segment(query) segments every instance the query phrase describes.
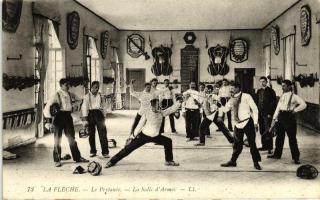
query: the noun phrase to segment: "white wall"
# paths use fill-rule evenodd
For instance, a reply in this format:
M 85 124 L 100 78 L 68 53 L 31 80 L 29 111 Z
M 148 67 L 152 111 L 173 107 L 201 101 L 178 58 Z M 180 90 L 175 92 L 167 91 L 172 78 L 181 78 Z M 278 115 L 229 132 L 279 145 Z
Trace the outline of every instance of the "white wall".
M 103 31 L 108 30 L 111 36 L 111 40 L 118 42 L 118 30 L 93 14 L 74 1 L 68 0 L 53 1 L 43 0 L 37 0 L 36 3 L 46 4 L 60 12 L 61 18 L 61 23 L 59 27 L 59 39 L 62 47 L 65 48 L 66 62 L 66 71 L 67 75 L 71 73 L 71 64 L 78 64 L 82 63 L 83 42 L 83 28 L 84 26 L 88 27 L 96 32 L 98 36 L 97 47 L 100 52 L 100 33 Z M 19 27 L 15 33 L 2 32 L 2 71 L 10 76 L 30 76 L 34 74 L 35 58 L 35 48 L 33 44 L 33 21 L 32 16 L 31 1 L 23 1 L 22 10 Z M 34 88 L 32 87 L 21 91 L 12 89 L 8 91 L 2 89 L 2 111 L 5 112 L 13 111 L 35 107 L 34 94 Z M 80 16 L 80 26 L 78 44 L 77 48 L 75 50 L 71 50 L 67 43 L 67 26 L 66 24 L 67 14 L 73 11 L 77 11 Z M 35 136 L 35 130 L 33 126 L 31 128 L 7 130 L 3 130 L 3 140 L 4 146 L 11 146 L 31 138 Z M 106 68 L 110 68 L 110 57 L 111 49 L 109 45 L 107 58 L 102 63 L 102 67 Z M 70 89 L 80 97 L 84 96 L 82 87 L 78 87 Z M 22 53 L 22 59 L 18 61 L 7 61 L 6 57 L 17 57 Z
M 180 69 L 181 61 L 180 50 L 186 46 L 186 44 L 183 39 L 184 36 L 187 31 L 120 31 L 120 61 L 124 63 L 124 68 L 146 68 L 146 81 L 148 81 L 155 77 L 151 72 L 151 68 L 153 61 L 148 40 L 150 35 L 153 47 L 166 44 L 170 45 L 170 38 L 172 35 L 173 43 L 171 62 L 173 70 Z M 195 47 L 200 49 L 200 74 L 199 72 L 200 81 L 210 81 L 223 79 L 221 76 L 212 77 L 207 71 L 207 67 L 209 63 L 209 58 L 205 44 L 205 35 L 208 37 L 209 47 L 215 46 L 218 44 L 226 46 L 228 45 L 230 36 L 231 34 L 233 39 L 240 37 L 246 39 L 249 44 L 249 49 L 248 60 L 242 63 L 235 63 L 229 60 L 229 55 L 227 63 L 230 67 L 230 72 L 224 77 L 228 79 L 234 79 L 234 68 L 256 68 L 256 75 L 264 75 L 264 69 L 262 66 L 262 43 L 261 39 L 262 33 L 260 30 L 248 30 L 216 31 L 193 31 L 197 38 L 194 44 Z M 143 55 L 138 58 L 133 58 L 127 54 L 127 36 L 137 33 L 144 37 L 146 45 L 145 44 L 145 49 L 152 58 L 146 61 Z M 160 81 L 164 80 L 166 77 L 159 77 Z
M 269 43 L 268 40 L 270 40 L 270 31 L 272 26 L 276 24 L 279 26 L 281 35 L 285 36 L 290 28 L 291 30 L 294 25 L 296 26 L 296 42 L 295 49 L 296 61 L 300 64 L 307 64 L 307 66 L 296 66 L 295 75 L 317 73 L 319 78 L 320 70 L 319 63 L 319 56 L 320 52 L 319 43 L 320 43 L 319 38 L 320 33 L 319 30 L 319 24 L 316 24 L 316 17 L 320 12 L 320 1 L 314 0 L 303 0 L 297 4 L 263 30 L 263 39 L 265 44 Z M 311 27 L 312 34 L 310 42 L 308 46 L 302 46 L 301 43 L 300 15 L 300 10 L 302 6 L 308 4 L 311 10 Z M 319 95 L 320 91 L 320 86 L 318 81 L 313 87 L 307 87 L 301 88 L 299 83 L 297 83 L 297 93 L 308 102 L 316 104 L 320 104 L 320 99 Z M 283 44 L 280 40 L 280 51 L 278 55 L 275 55 L 273 49 L 273 45 L 271 45 L 271 68 L 279 68 L 277 69 L 271 69 L 271 75 L 282 75 L 284 63 L 283 58 Z M 277 92 L 277 96 L 281 94 L 281 86 L 276 84 L 276 81 L 273 84 Z

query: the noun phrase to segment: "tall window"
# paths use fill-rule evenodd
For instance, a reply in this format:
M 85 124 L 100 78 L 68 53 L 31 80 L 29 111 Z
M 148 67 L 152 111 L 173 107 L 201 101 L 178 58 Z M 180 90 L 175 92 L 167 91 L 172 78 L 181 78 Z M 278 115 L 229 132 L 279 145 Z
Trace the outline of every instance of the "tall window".
M 285 38 L 284 39 L 284 74 L 284 78 L 289 80 L 293 80 L 293 78 L 295 70 L 295 47 L 294 49 L 295 43 L 295 35 L 290 35 Z
M 263 48 L 264 58 L 265 74 L 266 77 L 270 75 L 271 75 L 271 55 L 270 57 L 271 51 L 271 45 L 268 45 Z
M 88 46 L 87 55 L 88 75 L 90 83 L 92 83 L 92 81 L 97 81 L 101 82 L 102 81 L 102 77 L 100 61 L 99 55 L 96 46 L 96 42 L 95 44 L 94 38 L 90 37 L 89 38 Z M 91 84 L 89 85 L 90 87 L 88 88 L 91 88 Z
M 57 36 L 55 30 L 51 21 L 49 19 L 49 58 L 47 70 L 46 75 L 44 90 L 44 103 L 46 103 L 56 92 L 60 88 L 59 83 L 60 79 L 65 77 L 65 52 L 63 48 L 61 46 Z

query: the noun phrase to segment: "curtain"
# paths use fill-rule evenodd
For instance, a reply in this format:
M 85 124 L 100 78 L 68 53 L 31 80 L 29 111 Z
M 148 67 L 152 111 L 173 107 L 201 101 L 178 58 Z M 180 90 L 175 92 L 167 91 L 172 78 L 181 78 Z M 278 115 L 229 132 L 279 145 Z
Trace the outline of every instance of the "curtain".
M 40 1 L 36 1 L 38 2 L 32 2 L 32 11 L 33 15 L 39 15 L 47 18 L 58 23 L 60 23 L 61 19 L 61 17 L 56 5 L 57 3 L 53 1 L 46 1 L 45 3 Z
M 83 35 L 83 79 L 84 81 L 88 81 L 89 79 L 88 74 L 87 57 L 87 53 L 89 45 L 89 36 L 85 35 Z M 84 84 L 85 92 L 86 95 L 88 91 L 88 84 Z
M 270 54 L 271 50 L 271 46 L 270 45 L 266 46 L 265 46 L 263 50 L 264 56 L 265 73 L 266 78 L 267 76 L 271 75 L 271 61 L 270 63 L 271 59 Z
M 113 47 L 112 48 L 112 53 L 113 61 L 115 62 L 112 62 L 114 71 L 115 71 L 115 86 L 114 84 L 115 92 L 116 102 L 118 102 L 120 103 L 116 103 L 116 109 L 120 109 L 123 106 L 121 102 L 122 102 L 122 96 L 123 82 L 123 67 L 122 63 L 121 65 L 119 60 L 117 48 Z
M 38 127 L 36 134 L 36 137 L 40 137 L 43 136 L 42 125 L 43 112 L 44 96 L 44 84 L 46 75 L 46 71 L 48 64 L 48 52 L 49 54 L 48 36 L 49 26 L 48 19 L 39 15 L 34 15 L 33 18 L 34 26 L 35 46 L 38 53 L 38 63 L 36 64 L 36 68 L 39 69 L 40 73 L 40 84 L 38 98 L 37 110 L 36 123 Z
M 89 50 L 89 48 L 88 50 L 90 44 L 89 37 L 91 37 L 95 39 L 98 39 L 98 35 L 96 34 L 96 30 L 93 28 L 89 28 L 91 27 L 84 26 L 83 31 L 83 77 L 84 81 L 88 81 L 89 80 L 88 73 L 88 66 L 89 68 L 87 61 L 87 57 Z M 88 84 L 85 84 L 85 95 L 88 91 Z
M 283 39 L 284 47 L 284 78 L 289 80 L 293 80 L 293 79 L 295 72 L 295 35 L 289 35 Z
M 94 46 L 96 54 L 96 57 L 99 58 L 99 66 L 97 72 L 96 72 L 99 76 L 98 75 L 99 79 L 98 81 L 100 82 L 101 91 L 103 91 L 103 83 L 102 85 L 103 77 L 103 67 L 102 63 L 103 63 L 100 56 L 99 51 L 98 53 L 97 42 L 99 40 L 95 39 L 94 40 Z

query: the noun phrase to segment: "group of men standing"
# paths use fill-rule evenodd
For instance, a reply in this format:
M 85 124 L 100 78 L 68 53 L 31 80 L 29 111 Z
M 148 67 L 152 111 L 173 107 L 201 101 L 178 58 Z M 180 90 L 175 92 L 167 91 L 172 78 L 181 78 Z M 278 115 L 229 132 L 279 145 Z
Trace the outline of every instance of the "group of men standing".
M 138 148 L 147 143 L 152 142 L 165 147 L 165 165 L 176 166 L 180 164 L 173 161 L 172 148 L 172 140 L 162 135 L 165 124 L 165 117 L 169 116 L 172 133 L 176 133 L 174 118 L 182 108 L 182 114 L 185 118 L 186 136 L 189 141 L 200 139 L 196 146 L 205 146 L 205 138 L 210 136 L 210 126 L 213 122 L 224 135 L 229 143 L 233 144 L 233 152 L 231 158 L 227 163 L 221 164 L 222 167 L 235 167 L 237 159 L 242 152 L 245 134 L 247 139 L 254 166 L 257 170 L 261 170 L 259 163 L 261 159 L 259 151 L 268 151 L 268 158 L 281 159 L 285 133 L 287 133 L 292 156 L 294 163 L 299 164 L 299 151 L 296 136 L 296 122 L 294 113 L 304 110 L 306 106 L 304 101 L 292 91 L 292 81 L 284 80 L 282 84 L 283 93 L 278 104 L 275 92 L 268 84 L 266 76 L 260 78 L 261 87 L 252 98 L 250 94 L 242 92 L 240 83 L 228 84 L 227 80 L 223 79 L 223 86 L 199 84 L 199 92 L 195 82 L 190 82 L 190 88 L 182 94 L 183 98 L 177 97 L 174 91 L 175 87 L 171 86 L 168 79 L 164 80 L 164 89 L 157 89 L 158 79 L 153 79 L 145 85 L 145 89 L 141 92 L 134 92 L 132 80 L 129 86 L 131 95 L 139 99 L 140 103 L 140 108 L 135 118 L 130 133 L 133 139 L 105 165 L 109 168 Z M 75 138 L 75 134 L 71 115 L 73 96 L 69 91 L 69 85 L 66 79 L 60 79 L 61 90 L 57 92 L 54 98 L 49 102 L 44 110 L 45 118 L 52 118 L 49 107 L 54 103 L 58 103 L 61 111 L 53 118 L 55 144 L 53 155 L 56 167 L 61 167 L 61 137 L 63 129 L 67 137 L 73 158 L 77 162 L 89 162 L 81 156 Z M 103 103 L 102 97 L 99 92 L 99 82 L 93 82 L 90 92 L 85 95 L 82 106 L 82 118 L 84 126 L 88 128 L 90 149 L 90 157 L 96 156 L 95 135 L 95 127 L 97 127 L 100 141 L 102 154 L 105 158 L 109 157 L 107 134 L 104 115 L 102 111 Z M 256 133 L 260 129 L 262 147 L 256 148 Z M 271 133 L 276 127 L 276 147 L 273 155 L 273 141 Z M 224 123 L 224 115 L 228 118 L 227 127 Z M 233 117 L 233 125 L 231 120 Z

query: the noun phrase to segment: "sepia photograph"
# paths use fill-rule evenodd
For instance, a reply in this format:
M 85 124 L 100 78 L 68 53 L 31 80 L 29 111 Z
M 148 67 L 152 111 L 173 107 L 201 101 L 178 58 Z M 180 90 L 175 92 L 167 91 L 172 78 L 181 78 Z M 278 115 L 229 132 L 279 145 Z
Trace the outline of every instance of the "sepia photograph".
M 320 163 L 320 0 L 119 0 L 1 0 L 2 12 L 1 50 L 2 92 L 1 96 L 2 164 L 2 199 L 8 200 L 31 199 L 39 200 L 54 199 L 82 200 L 145 200 L 280 199 L 320 199 L 320 180 L 318 176 Z

